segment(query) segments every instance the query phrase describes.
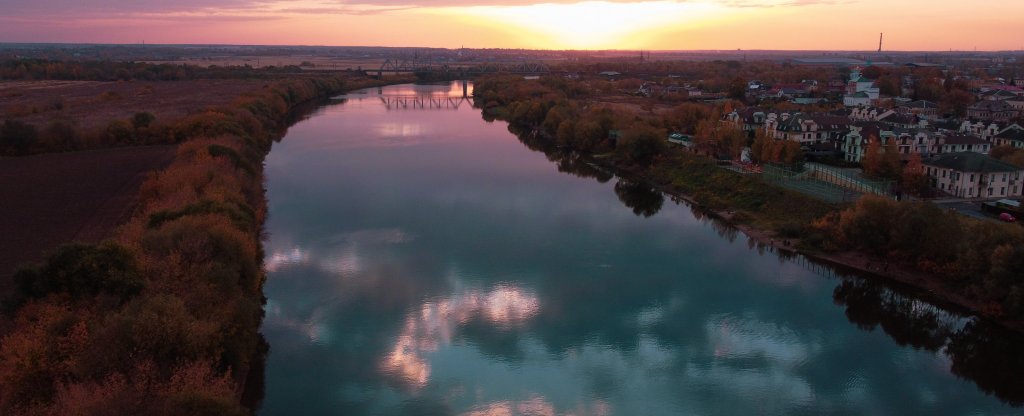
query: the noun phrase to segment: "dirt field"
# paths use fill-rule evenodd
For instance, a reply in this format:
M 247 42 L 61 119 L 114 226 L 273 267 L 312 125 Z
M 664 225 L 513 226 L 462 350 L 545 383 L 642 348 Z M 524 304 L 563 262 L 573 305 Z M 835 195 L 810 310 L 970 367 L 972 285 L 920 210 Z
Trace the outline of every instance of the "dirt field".
M 115 228 L 127 220 L 134 207 L 139 187 L 148 173 L 166 166 L 173 159 L 175 146 L 149 146 L 42 155 L 14 158 L 0 159 L 0 278 L 0 294 L 5 295 L 12 289 L 11 274 L 24 262 L 42 260 L 44 252 L 70 241 L 94 242 L 110 236 Z
M 264 80 L 189 80 L 185 81 L 134 81 L 112 82 L 76 81 L 30 81 L 0 82 L 0 118 L 16 118 L 43 128 L 53 119 L 66 119 L 85 130 L 106 126 L 111 120 L 128 118 L 138 112 L 149 112 L 157 116 L 157 122 L 172 122 L 186 115 L 209 108 L 227 105 L 244 93 L 260 89 L 272 81 Z
M 193 58 L 180 60 L 162 61 L 145 61 L 150 63 L 163 64 L 184 64 L 205 67 L 212 65 L 221 66 L 243 66 L 248 65 L 255 68 L 261 68 L 273 66 L 279 67 L 291 65 L 300 66 L 307 70 L 338 70 L 364 68 L 362 69 L 372 69 L 378 68 L 387 60 L 384 58 L 359 58 L 355 57 L 345 58 L 303 55 L 279 56 L 234 56 Z M 313 64 L 312 68 L 303 64 Z

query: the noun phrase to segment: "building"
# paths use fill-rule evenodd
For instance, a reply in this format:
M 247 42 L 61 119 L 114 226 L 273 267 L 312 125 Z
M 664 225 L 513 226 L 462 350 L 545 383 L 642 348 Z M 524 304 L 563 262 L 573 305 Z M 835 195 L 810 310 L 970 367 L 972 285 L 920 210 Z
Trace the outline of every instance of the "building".
M 983 154 L 987 154 L 991 149 L 991 143 L 977 136 L 968 134 L 956 134 L 952 135 L 939 136 L 932 148 L 930 153 L 935 154 L 941 154 L 963 152 L 971 152 Z
M 1022 190 L 1022 178 L 1024 178 L 1024 168 L 1020 168 L 979 153 L 969 152 L 959 152 L 940 155 L 923 162 L 924 173 L 930 178 L 931 185 L 937 189 L 951 195 L 964 198 L 989 198 L 1020 197 Z
M 1024 128 L 1020 128 L 1017 124 L 1014 124 L 994 136 L 993 143 L 996 146 L 1001 146 L 1008 145 L 1017 148 L 1024 148 Z
M 967 116 L 974 119 L 997 121 L 1006 121 L 1018 116 L 1019 111 L 1004 100 L 982 100 L 972 105 L 967 108 Z
M 821 115 L 813 115 L 800 113 L 790 114 L 783 113 L 778 118 L 768 117 L 765 122 L 765 129 L 769 137 L 781 140 L 788 140 L 806 144 L 840 140 L 848 130 L 849 120 L 843 116 Z
M 899 106 L 896 110 L 903 114 L 913 114 L 925 120 L 935 120 L 938 116 L 938 105 L 934 102 L 923 100 L 915 100 Z
M 843 101 L 844 105 L 849 107 L 856 106 L 867 106 L 879 98 L 879 88 L 874 85 L 874 81 L 863 77 L 859 68 L 855 68 L 851 71 L 850 78 L 847 84 L 846 93 L 843 97 Z

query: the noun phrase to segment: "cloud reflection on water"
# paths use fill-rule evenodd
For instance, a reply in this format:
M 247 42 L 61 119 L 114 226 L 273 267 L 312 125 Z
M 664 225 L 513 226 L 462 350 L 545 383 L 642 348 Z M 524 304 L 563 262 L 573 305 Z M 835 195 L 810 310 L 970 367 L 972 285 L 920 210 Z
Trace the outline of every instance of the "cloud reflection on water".
M 435 301 L 427 301 L 417 310 L 409 313 L 393 347 L 382 361 L 382 369 L 389 376 L 412 388 L 421 388 L 429 382 L 431 367 L 424 355 L 437 351 L 439 346 L 450 345 L 458 327 L 478 318 L 483 319 L 496 328 L 510 328 L 523 326 L 539 312 L 540 302 L 535 294 L 513 285 L 501 284 L 488 291 L 472 290 Z

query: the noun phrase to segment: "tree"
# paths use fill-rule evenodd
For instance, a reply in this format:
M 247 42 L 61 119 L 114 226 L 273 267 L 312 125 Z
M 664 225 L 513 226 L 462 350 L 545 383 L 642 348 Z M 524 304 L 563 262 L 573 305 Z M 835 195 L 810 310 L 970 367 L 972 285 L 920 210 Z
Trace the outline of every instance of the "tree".
M 924 195 L 928 189 L 928 178 L 924 173 L 924 169 L 920 153 L 912 152 L 908 161 L 907 165 L 903 167 L 903 171 L 901 177 L 902 186 L 905 191 L 915 195 Z
M 874 177 L 881 177 L 882 167 L 883 164 L 881 152 L 881 144 L 879 139 L 872 135 L 867 138 L 868 144 L 861 161 L 862 166 L 865 174 Z
M 154 120 L 155 122 L 155 116 L 148 112 L 140 112 L 135 114 L 134 114 L 131 121 L 133 126 L 136 130 L 144 128 L 149 127 Z
M 668 136 L 664 130 L 657 129 L 645 123 L 638 123 L 623 132 L 616 149 L 626 155 L 629 160 L 644 165 L 648 165 L 653 161 L 654 157 L 661 153 L 667 146 L 665 137 Z
M 882 75 L 882 70 L 880 67 L 872 65 L 867 67 L 862 71 L 862 75 L 866 78 L 871 79 L 879 79 Z
M 892 179 L 899 177 L 902 171 L 902 164 L 898 148 L 894 140 L 891 140 L 884 145 L 882 156 L 882 168 L 881 177 Z
M 761 163 L 767 161 L 767 157 L 771 152 L 772 139 L 768 137 L 764 129 L 758 129 L 755 134 L 755 138 L 751 148 L 750 157 L 754 163 Z
M 966 110 L 974 101 L 974 95 L 961 89 L 953 89 L 944 95 L 940 103 L 940 109 L 945 113 L 952 113 L 958 118 L 966 115 Z

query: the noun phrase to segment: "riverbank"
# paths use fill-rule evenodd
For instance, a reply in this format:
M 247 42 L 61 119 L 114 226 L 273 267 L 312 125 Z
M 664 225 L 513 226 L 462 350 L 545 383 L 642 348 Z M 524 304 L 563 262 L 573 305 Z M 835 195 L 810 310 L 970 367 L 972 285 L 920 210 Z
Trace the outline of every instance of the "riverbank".
M 111 239 L 95 245 L 79 244 L 59 248 L 41 266 L 17 273 L 17 295 L 6 304 L 13 317 L 13 328 L 0 342 L 0 410 L 15 414 L 248 414 L 259 400 L 244 386 L 260 386 L 248 380 L 254 366 L 261 365 L 260 355 L 267 352 L 259 330 L 263 314 L 262 226 L 267 212 L 263 186 L 263 160 L 275 140 L 279 140 L 295 117 L 296 109 L 339 93 L 389 83 L 365 78 L 323 76 L 281 81 L 233 99 L 231 106 L 211 108 L 182 118 L 172 129 L 174 140 L 180 142 L 168 167 L 149 176 L 138 193 L 138 209 Z
M 712 161 L 677 148 L 665 150 L 646 167 L 612 152 L 590 157 L 592 162 L 617 175 L 631 181 L 647 183 L 663 193 L 685 201 L 718 220 L 737 229 L 758 243 L 794 255 L 803 255 L 812 260 L 847 269 L 949 309 L 982 317 L 1015 332 L 1024 333 L 1024 321 L 1012 319 L 990 304 L 966 295 L 964 290 L 953 287 L 937 276 L 895 259 L 876 256 L 861 250 L 826 250 L 822 247 L 831 243 L 831 236 L 823 233 L 813 225 L 831 216 L 838 216 L 851 206 L 829 204 L 789 190 L 778 188 L 749 175 L 742 175 L 720 168 Z M 538 127 L 520 126 L 512 130 L 531 132 L 532 142 L 555 143 L 555 139 Z M 538 143 L 534 147 L 545 148 Z
M 812 249 L 799 236 L 782 236 L 778 231 L 767 228 L 771 221 L 759 221 L 757 212 L 743 211 L 736 207 L 712 206 L 681 189 L 672 185 L 670 181 L 652 174 L 656 169 L 641 169 L 634 165 L 626 164 L 612 157 L 593 158 L 594 162 L 629 180 L 648 182 L 656 189 L 666 194 L 685 201 L 716 219 L 740 231 L 759 244 L 794 255 L 802 255 L 816 261 L 858 272 L 865 277 L 888 283 L 901 291 L 965 314 L 972 314 L 994 322 L 1008 329 L 1024 334 L 1024 320 L 995 315 L 986 303 L 971 298 L 945 284 L 933 274 L 921 271 L 909 264 L 876 256 L 858 250 L 847 250 L 832 252 Z M 769 183 L 764 187 L 773 187 Z M 821 217 L 816 214 L 810 217 Z

